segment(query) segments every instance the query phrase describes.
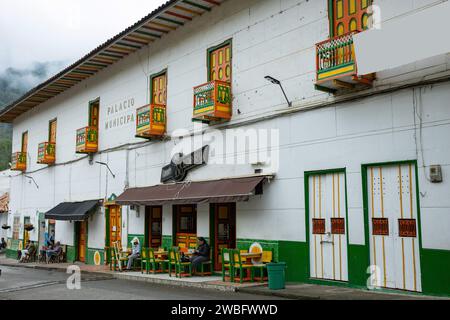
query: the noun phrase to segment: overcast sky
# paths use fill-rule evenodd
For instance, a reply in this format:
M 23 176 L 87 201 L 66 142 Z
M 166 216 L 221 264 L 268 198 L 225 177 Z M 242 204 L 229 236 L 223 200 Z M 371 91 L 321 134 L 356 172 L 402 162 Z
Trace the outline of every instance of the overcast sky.
M 64 66 L 72 63 L 99 45 L 145 16 L 167 0 L 0 0 L 0 73 L 7 68 L 28 69 L 35 63 L 62 62 Z

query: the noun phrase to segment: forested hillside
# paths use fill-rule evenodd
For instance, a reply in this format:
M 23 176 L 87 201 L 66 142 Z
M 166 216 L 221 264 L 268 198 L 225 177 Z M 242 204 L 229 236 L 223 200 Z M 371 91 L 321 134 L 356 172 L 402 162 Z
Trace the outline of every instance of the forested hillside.
M 46 63 L 36 63 L 30 68 L 25 69 L 9 68 L 0 73 L 0 110 L 17 99 L 33 87 L 38 84 L 44 81 L 56 71 L 60 70 L 64 66 L 64 62 L 48 62 Z M 12 130 L 11 125 L 0 123 L 0 171 L 8 168 L 11 155 L 11 136 Z

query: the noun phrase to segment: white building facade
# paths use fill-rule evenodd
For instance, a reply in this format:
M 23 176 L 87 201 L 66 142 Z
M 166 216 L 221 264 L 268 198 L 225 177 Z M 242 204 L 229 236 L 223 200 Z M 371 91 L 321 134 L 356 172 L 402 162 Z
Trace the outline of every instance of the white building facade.
M 184 236 L 205 237 L 211 242 L 215 269 L 219 267 L 219 251 L 226 246 L 247 249 L 255 241 L 274 253 L 274 261 L 286 261 L 288 281 L 335 284 L 364 287 L 368 284 L 384 288 L 446 295 L 450 295 L 450 199 L 449 195 L 450 151 L 450 54 L 443 54 L 360 78 L 337 72 L 343 63 L 325 67 L 330 74 L 320 80 L 316 44 L 337 36 L 341 14 L 351 24 L 352 1 L 286 0 L 217 1 L 218 6 L 202 0 L 170 2 L 108 44 L 113 45 L 145 23 L 149 34 L 163 35 L 130 52 L 116 44 L 116 51 L 127 56 L 108 51 L 115 62 L 99 71 L 84 67 L 89 76 L 72 85 L 70 78 L 59 94 L 51 98 L 43 93 L 28 105 L 18 101 L 0 113 L 0 121 L 13 122 L 13 151 L 26 152 L 26 168 L 12 177 L 7 236 L 12 257 L 26 238 L 43 243 L 44 233 L 54 228 L 57 240 L 67 246 L 68 261 L 80 260 L 90 264 L 104 263 L 113 238 L 126 247 L 135 235 L 148 246 L 192 245 Z M 155 186 L 161 190 L 161 172 L 179 150 L 185 155 L 209 145 L 207 163 L 188 172 L 183 182 L 164 186 L 183 186 L 183 192 L 199 183 L 259 179 L 242 200 L 233 195 L 219 203 L 213 198 L 191 201 L 177 197 L 156 200 L 123 198 L 130 190 L 145 192 L 143 188 Z M 232 95 L 232 119 L 203 123 L 193 122 L 193 88 L 212 80 L 215 66 L 211 55 L 221 49 L 228 64 Z M 136 109 L 154 103 L 155 83 L 162 74 L 165 85 L 165 137 L 151 140 L 136 137 Z M 441 1 L 375 1 L 382 13 L 381 22 L 393 20 L 441 5 Z M 62 203 L 75 203 L 90 200 L 103 200 L 83 221 L 46 219 L 44 214 Z M 97 121 L 98 151 L 88 154 L 76 154 L 76 130 Z M 55 164 L 38 164 L 38 144 L 51 139 L 56 145 Z M 280 80 L 290 102 L 289 106 L 278 85 L 268 82 L 266 76 Z M 355 11 L 364 13 L 370 1 L 355 1 Z M 345 54 L 345 46 L 335 50 L 339 61 Z M 150 36 L 143 34 L 141 39 L 134 35 L 128 38 L 142 41 Z M 99 113 L 92 119 L 92 107 L 97 105 Z M 30 232 L 24 231 L 25 223 L 36 227 Z M 192 139 L 195 133 L 203 137 L 203 141 Z M 55 131 L 49 123 L 56 119 Z M 184 7 L 181 13 L 174 6 Z

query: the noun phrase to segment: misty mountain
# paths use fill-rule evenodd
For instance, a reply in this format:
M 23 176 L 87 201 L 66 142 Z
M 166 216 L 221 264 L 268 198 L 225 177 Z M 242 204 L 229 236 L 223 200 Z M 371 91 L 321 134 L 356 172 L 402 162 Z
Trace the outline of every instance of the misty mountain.
M 8 68 L 1 72 L 0 73 L 0 110 L 19 98 L 33 87 L 46 80 L 64 67 L 64 62 L 45 62 L 43 63 L 34 63 L 31 67 L 22 69 L 14 68 Z M 0 123 L 0 171 L 8 168 L 11 154 L 11 148 L 12 128 L 10 124 L 6 124 Z

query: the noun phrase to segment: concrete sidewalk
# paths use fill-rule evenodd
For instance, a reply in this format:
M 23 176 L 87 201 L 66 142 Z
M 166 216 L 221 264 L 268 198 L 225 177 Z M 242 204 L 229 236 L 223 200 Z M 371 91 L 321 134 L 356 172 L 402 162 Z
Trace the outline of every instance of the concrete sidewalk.
M 27 268 L 65 272 L 70 265 L 77 265 L 80 269 L 82 276 L 85 275 L 100 277 L 104 277 L 107 279 L 117 279 L 137 281 L 164 285 L 176 287 L 189 287 L 205 289 L 210 289 L 231 292 L 236 292 L 241 288 L 260 286 L 262 284 L 256 283 L 245 283 L 241 284 L 237 283 L 223 282 L 220 276 L 213 276 L 201 277 L 197 276 L 191 277 L 177 278 L 173 276 L 171 277 L 167 274 L 143 274 L 139 271 L 125 272 L 111 271 L 108 266 L 103 265 L 99 266 L 86 265 L 82 263 L 68 263 L 56 264 L 34 263 L 18 263 L 17 260 L 12 259 L 0 258 L 0 266 Z
M 109 279 L 119 279 L 137 281 L 164 285 L 176 287 L 189 287 L 205 289 L 210 289 L 231 292 L 238 292 L 268 296 L 300 300 L 450 300 L 446 298 L 426 296 L 416 294 L 379 291 L 372 291 L 342 287 L 329 286 L 309 284 L 287 284 L 286 289 L 282 290 L 269 290 L 267 284 L 253 283 L 244 283 L 244 284 L 225 282 L 221 282 L 221 277 L 216 276 L 208 277 L 192 277 L 179 279 L 174 277 L 169 277 L 168 274 L 147 275 L 140 272 L 116 272 L 109 270 L 109 267 L 104 265 L 98 266 L 87 265 L 80 263 L 74 263 L 79 266 L 82 274 Z M 68 266 L 75 265 L 70 263 L 56 264 L 20 263 L 13 259 L 7 259 L 2 257 L 0 260 L 0 265 L 12 267 L 32 268 L 36 269 L 66 272 Z
M 409 293 L 401 293 L 382 291 L 371 291 L 367 290 L 342 287 L 318 285 L 312 284 L 287 284 L 285 289 L 281 290 L 269 290 L 267 285 L 248 288 L 239 288 L 238 292 L 257 294 L 267 296 L 280 297 L 299 300 L 450 300 L 446 298 L 426 296 Z

